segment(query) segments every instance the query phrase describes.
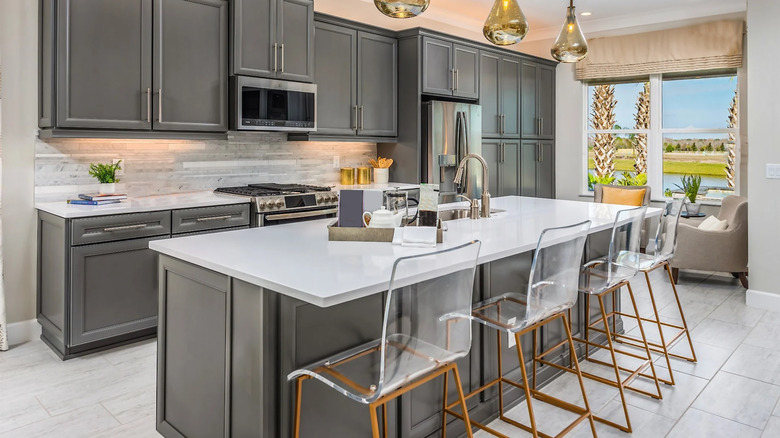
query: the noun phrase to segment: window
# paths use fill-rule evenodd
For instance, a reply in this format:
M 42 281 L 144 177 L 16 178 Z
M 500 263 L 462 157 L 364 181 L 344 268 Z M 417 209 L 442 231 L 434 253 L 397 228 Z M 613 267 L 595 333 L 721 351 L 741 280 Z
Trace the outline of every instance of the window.
M 702 178 L 700 199 L 717 200 L 735 192 L 737 179 L 738 113 L 737 79 L 735 74 L 725 76 L 676 78 L 653 75 L 646 81 L 587 85 L 587 107 L 588 189 L 595 183 L 606 183 L 635 185 L 647 183 L 652 187 L 654 198 L 668 197 L 681 192 L 677 187 L 683 175 L 696 175 Z

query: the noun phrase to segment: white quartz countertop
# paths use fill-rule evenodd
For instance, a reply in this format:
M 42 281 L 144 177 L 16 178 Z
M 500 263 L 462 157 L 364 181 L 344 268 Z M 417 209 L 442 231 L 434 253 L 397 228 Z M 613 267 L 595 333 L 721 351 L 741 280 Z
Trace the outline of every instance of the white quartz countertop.
M 36 203 L 35 208 L 63 218 L 77 218 L 132 213 L 202 207 L 248 203 L 250 198 L 216 194 L 210 191 L 188 193 L 128 198 L 120 203 L 97 206 L 67 204 L 66 201 Z
M 327 227 L 332 219 L 312 221 L 149 242 L 150 248 L 164 254 L 321 307 L 328 307 L 387 290 L 393 263 L 398 257 L 431 252 L 435 249 L 408 248 L 385 243 L 361 242 L 329 242 Z M 547 228 L 570 225 L 586 220 L 592 220 L 591 233 L 610 229 L 618 211 L 628 207 L 615 205 L 521 197 L 504 197 L 491 199 L 492 208 L 507 210 L 490 218 L 477 220 L 465 219 L 446 222 L 449 230 L 444 233 L 444 243 L 437 246 L 436 250 L 452 247 L 477 239 L 482 242 L 479 263 L 485 263 L 533 250 L 542 231 Z M 649 207 L 647 216 L 660 216 L 661 209 Z M 429 273 L 429 278 L 436 277 L 435 273 Z

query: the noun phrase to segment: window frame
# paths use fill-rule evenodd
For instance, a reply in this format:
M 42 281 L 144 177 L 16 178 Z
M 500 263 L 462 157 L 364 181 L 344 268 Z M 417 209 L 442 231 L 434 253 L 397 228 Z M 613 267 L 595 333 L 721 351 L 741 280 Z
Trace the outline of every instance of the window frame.
M 663 197 L 663 140 L 665 134 L 734 134 L 736 154 L 734 195 L 740 195 L 741 138 L 740 133 L 740 126 L 742 115 L 740 110 L 737 126 L 733 128 L 719 128 L 715 129 L 699 128 L 663 128 L 663 74 L 654 74 L 647 77 L 633 78 L 626 80 L 587 82 L 582 82 L 583 108 L 583 132 L 582 141 L 583 147 L 581 185 L 582 196 L 593 196 L 593 192 L 588 189 L 589 157 L 588 143 L 590 136 L 598 134 L 647 134 L 648 150 L 647 164 L 648 168 L 648 184 L 651 188 L 652 196 L 651 201 L 664 202 L 670 198 Z M 650 129 L 623 129 L 597 130 L 592 128 L 590 122 L 590 98 L 589 87 L 594 85 L 644 82 L 650 81 Z M 699 78 L 733 76 L 737 79 L 737 100 L 741 101 L 738 71 L 711 74 L 669 75 L 675 79 L 695 79 Z M 720 205 L 720 200 L 709 199 L 700 201 L 705 205 Z

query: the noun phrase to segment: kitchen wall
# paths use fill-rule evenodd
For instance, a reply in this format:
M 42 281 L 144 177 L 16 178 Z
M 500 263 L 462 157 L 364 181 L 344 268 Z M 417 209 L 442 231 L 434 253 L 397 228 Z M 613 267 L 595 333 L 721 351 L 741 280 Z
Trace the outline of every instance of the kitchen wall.
M 231 133 L 229 140 L 188 141 L 182 140 L 119 140 L 74 139 L 49 141 L 37 140 L 35 144 L 35 195 L 37 200 L 56 200 L 99 189 L 94 179 L 88 175 L 89 164 L 95 162 L 110 163 L 115 159 L 121 159 L 123 169 L 117 189 L 134 197 L 191 191 L 210 190 L 220 187 L 258 182 L 298 182 L 314 184 L 331 184 L 339 181 L 338 166 L 368 165 L 368 158 L 376 158 L 376 145 L 372 143 L 328 142 L 288 142 L 284 133 Z

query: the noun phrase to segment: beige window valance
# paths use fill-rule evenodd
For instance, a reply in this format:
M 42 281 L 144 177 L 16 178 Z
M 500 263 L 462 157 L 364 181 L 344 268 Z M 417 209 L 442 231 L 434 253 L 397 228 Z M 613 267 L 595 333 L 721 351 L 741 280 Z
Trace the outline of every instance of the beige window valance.
M 742 66 L 742 49 L 744 23 L 740 21 L 720 21 L 680 28 L 614 37 L 596 38 L 589 41 L 589 52 L 588 57 L 576 65 L 576 79 L 583 80 L 644 76 L 650 74 L 692 72 L 737 68 Z

